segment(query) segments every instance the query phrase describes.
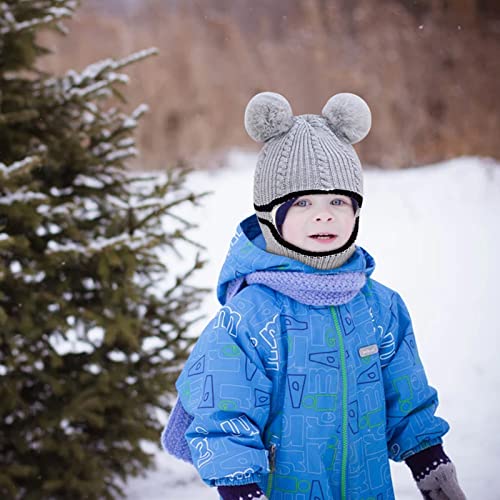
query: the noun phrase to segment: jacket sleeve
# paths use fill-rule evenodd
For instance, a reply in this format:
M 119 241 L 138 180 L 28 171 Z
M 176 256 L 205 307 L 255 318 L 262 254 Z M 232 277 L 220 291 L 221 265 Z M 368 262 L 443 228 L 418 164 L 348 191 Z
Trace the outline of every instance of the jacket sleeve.
M 390 301 L 390 318 L 387 329 L 383 333 L 380 354 L 386 401 L 387 437 L 389 456 L 396 461 L 400 461 L 428 447 L 442 443 L 442 437 L 449 429 L 447 422 L 435 415 L 438 404 L 437 391 L 428 384 L 426 375 L 418 353 L 410 317 L 407 308 L 399 295 L 393 292 Z
M 194 464 L 204 482 L 211 486 L 241 485 L 258 482 L 263 474 L 268 473 L 268 453 L 262 438 L 269 414 L 271 400 L 272 384 L 266 373 L 261 353 L 257 348 L 259 333 L 267 328 L 276 328 L 278 315 L 273 319 L 269 317 L 269 307 L 255 302 L 243 291 L 222 308 L 200 336 L 176 384 L 182 405 L 193 420 L 185 434 Z

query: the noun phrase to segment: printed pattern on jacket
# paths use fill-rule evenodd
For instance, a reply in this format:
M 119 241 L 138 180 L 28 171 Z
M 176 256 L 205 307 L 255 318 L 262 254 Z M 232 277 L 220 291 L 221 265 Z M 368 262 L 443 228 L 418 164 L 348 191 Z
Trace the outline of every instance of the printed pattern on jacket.
M 398 294 L 370 278 L 363 289 L 348 304 L 332 307 L 307 306 L 262 285 L 249 285 L 225 303 L 201 335 L 176 384 L 182 405 L 194 419 L 186 433 L 193 461 L 204 481 L 211 486 L 241 484 L 257 482 L 271 500 L 348 499 L 394 499 L 388 459 L 399 460 L 439 442 L 449 426 L 434 414 L 438 403 L 436 391 L 429 386 L 418 354 L 409 314 Z M 256 221 L 251 218 L 242 223 L 220 277 L 219 296 L 224 297 L 228 284 L 253 270 L 274 269 L 315 272 L 294 260 L 269 254 L 262 249 L 255 228 Z M 366 251 L 358 247 L 355 254 L 338 272 L 363 270 L 369 278 L 375 263 Z

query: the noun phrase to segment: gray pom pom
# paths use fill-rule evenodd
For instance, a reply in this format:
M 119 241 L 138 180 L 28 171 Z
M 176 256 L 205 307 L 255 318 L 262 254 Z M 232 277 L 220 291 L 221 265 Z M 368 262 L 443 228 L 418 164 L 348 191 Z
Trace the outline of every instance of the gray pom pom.
M 271 92 L 264 92 L 256 95 L 250 100 L 246 108 L 244 121 L 246 130 L 250 137 L 257 142 L 264 142 L 273 137 L 286 132 L 290 129 L 293 124 L 293 113 L 290 104 L 282 95 Z
M 363 99 L 356 95 L 348 93 L 341 93 L 335 95 L 328 100 L 322 111 L 322 115 L 327 119 L 331 128 L 338 136 L 342 137 L 352 145 L 362 140 L 368 133 L 371 127 L 371 113 L 367 104 Z

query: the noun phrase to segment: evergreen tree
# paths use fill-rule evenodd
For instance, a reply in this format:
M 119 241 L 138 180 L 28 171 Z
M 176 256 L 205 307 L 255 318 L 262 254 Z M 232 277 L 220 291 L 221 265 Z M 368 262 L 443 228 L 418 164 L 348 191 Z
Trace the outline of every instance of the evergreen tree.
M 129 174 L 125 168 L 127 159 L 136 154 L 133 132 L 146 106 L 140 106 L 129 115 L 109 100 L 122 97 L 117 87 L 127 79 L 119 70 L 155 52 L 152 48 L 121 60 L 108 59 L 79 72 L 72 70 L 62 77 L 52 77 L 35 68 L 36 60 L 48 52 L 35 41 L 38 30 L 50 28 L 65 31 L 61 20 L 72 15 L 78 4 L 73 0 L 1 0 L 0 13 L 0 497 L 31 499 L 72 498 L 98 499 L 119 497 L 124 480 L 151 465 L 152 457 L 142 448 L 143 441 L 159 442 L 158 408 L 167 409 L 179 365 L 192 342 L 187 331 L 196 318 L 202 291 L 189 284 L 191 274 L 202 264 L 197 256 L 182 274 L 171 267 L 179 265 L 175 252 L 184 251 L 190 223 L 178 215 L 178 205 L 197 202 L 199 196 L 190 192 L 185 185 L 186 171 L 175 167 L 161 177 Z

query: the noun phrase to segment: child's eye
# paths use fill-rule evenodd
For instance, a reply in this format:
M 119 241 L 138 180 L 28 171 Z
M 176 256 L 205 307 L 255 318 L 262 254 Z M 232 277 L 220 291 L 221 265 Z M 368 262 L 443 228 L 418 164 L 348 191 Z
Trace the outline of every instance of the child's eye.
M 337 199 L 333 199 L 331 202 L 332 205 L 340 206 L 346 204 L 346 202 L 344 200 L 336 198 Z
M 299 199 L 295 204 L 295 206 L 304 207 L 308 205 L 309 203 L 309 201 L 305 199 Z

